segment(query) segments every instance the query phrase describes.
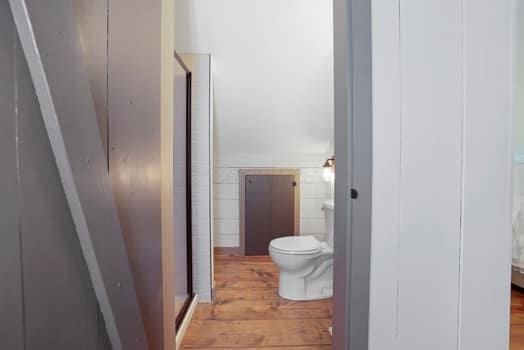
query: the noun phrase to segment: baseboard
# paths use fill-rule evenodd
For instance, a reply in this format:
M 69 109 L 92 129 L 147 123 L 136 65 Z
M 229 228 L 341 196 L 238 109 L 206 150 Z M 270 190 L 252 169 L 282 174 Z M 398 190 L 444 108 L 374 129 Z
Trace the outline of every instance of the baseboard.
M 182 344 L 183 339 L 188 328 L 195 310 L 198 303 L 198 295 L 195 295 L 188 308 L 185 316 L 176 335 L 176 349 L 178 350 Z
M 239 256 L 243 255 L 241 250 L 240 247 L 214 247 L 214 254 L 217 255 L 226 255 Z

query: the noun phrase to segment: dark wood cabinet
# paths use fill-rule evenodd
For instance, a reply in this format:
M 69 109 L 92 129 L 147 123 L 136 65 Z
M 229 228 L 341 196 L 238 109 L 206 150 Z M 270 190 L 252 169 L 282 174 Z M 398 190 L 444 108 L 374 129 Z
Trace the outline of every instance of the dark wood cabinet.
M 268 247 L 271 240 L 278 237 L 293 235 L 295 231 L 295 194 L 297 184 L 294 175 L 246 175 L 245 180 L 245 232 L 246 236 L 245 249 L 245 255 L 268 255 Z

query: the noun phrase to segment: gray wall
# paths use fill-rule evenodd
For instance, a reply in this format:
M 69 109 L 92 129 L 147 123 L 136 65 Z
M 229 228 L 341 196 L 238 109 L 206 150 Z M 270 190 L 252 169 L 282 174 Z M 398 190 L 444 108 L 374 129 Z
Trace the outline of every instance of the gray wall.
M 0 172 L 1 214 L 2 232 L 0 239 L 0 330 L 1 347 L 7 349 L 110 349 L 103 321 L 91 283 L 51 150 L 25 59 L 19 43 L 7 0 L 0 3 L 0 163 L 3 168 Z
M 15 112 L 16 108 L 15 99 L 15 63 L 16 49 L 15 42 L 16 36 L 15 27 L 10 14 L 8 3 L 4 0 L 0 5 L 0 159 L 1 168 L 0 175 L 0 195 L 2 199 L 0 203 L 0 221 L 2 229 L 0 235 L 0 278 L 2 282 L 0 286 L 0 339 L 6 348 L 23 349 L 23 311 L 22 298 L 22 272 L 20 250 L 20 237 L 18 211 L 16 135 L 17 122 Z
M 108 121 L 109 169 L 113 182 L 113 188 L 141 309 L 151 350 L 163 349 L 163 315 L 161 229 L 161 196 L 160 79 L 160 1 L 122 0 L 110 0 L 108 10 L 109 18 L 108 25 L 109 31 L 107 59 L 108 75 Z
M 92 95 L 98 118 L 102 141 L 107 148 L 108 168 L 112 179 L 114 193 L 143 318 L 149 343 L 150 349 L 162 349 L 163 339 L 162 258 L 161 249 L 160 102 L 160 1 L 98 0 L 74 0 L 76 18 L 85 56 L 85 61 L 89 74 Z
M 0 348 L 5 349 L 111 349 L 104 325 L 66 200 L 23 53 L 18 42 L 16 30 L 7 1 L 1 1 L 0 6 L 0 219 L 2 230 L 0 238 Z M 150 349 L 161 349 L 163 345 L 163 306 L 162 293 L 160 141 L 160 1 L 147 2 L 116 0 L 73 0 L 78 30 L 87 68 L 102 141 L 106 149 L 107 160 L 120 219 Z
M 88 72 L 91 91 L 100 129 L 100 135 L 107 154 L 108 150 L 108 73 L 107 57 L 108 51 L 108 24 L 107 22 L 108 0 L 73 0 L 73 4 L 79 37 L 81 43 Z

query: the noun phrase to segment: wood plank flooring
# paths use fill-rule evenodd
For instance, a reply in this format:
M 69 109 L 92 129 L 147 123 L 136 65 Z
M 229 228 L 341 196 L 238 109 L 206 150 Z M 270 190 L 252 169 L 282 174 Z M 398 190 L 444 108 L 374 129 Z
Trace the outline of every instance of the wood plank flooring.
M 277 293 L 278 281 L 278 270 L 268 257 L 215 256 L 215 299 L 213 304 L 199 304 L 184 340 L 183 349 L 216 350 L 235 349 L 258 350 L 331 350 L 331 338 L 328 332 L 332 316 L 332 299 L 326 300 L 303 302 L 290 301 L 279 297 Z
M 510 328 L 511 340 L 511 350 L 524 350 L 524 290 L 513 286 L 511 293 L 511 324 Z
M 279 297 L 277 293 L 278 279 L 278 270 L 268 257 L 215 256 L 215 274 L 216 282 L 214 304 L 199 304 L 184 340 L 183 349 L 214 350 L 239 349 L 252 350 L 331 350 L 331 338 L 327 330 L 331 323 L 332 311 L 331 300 L 326 300 L 307 302 L 293 302 Z M 513 288 L 511 294 L 511 350 L 524 350 L 524 289 Z

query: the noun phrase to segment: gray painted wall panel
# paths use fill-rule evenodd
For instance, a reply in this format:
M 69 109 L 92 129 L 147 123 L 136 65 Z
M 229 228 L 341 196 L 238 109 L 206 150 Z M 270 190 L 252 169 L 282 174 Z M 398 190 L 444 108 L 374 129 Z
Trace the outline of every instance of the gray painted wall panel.
M 73 238 L 76 233 L 82 240 L 82 248 L 90 267 L 89 271 L 94 277 L 94 285 L 102 304 L 109 325 L 113 325 L 111 341 L 117 346 L 121 345 L 126 349 L 142 349 L 147 348 L 143 326 L 125 251 L 107 170 L 106 156 L 99 136 L 100 132 L 91 98 L 89 82 L 83 60 L 83 54 L 77 35 L 71 1 L 47 3 L 33 1 L 26 3 L 32 23 L 28 24 L 23 8 L 16 2 L 10 2 L 16 8 L 18 30 L 22 30 L 25 54 L 30 60 L 31 73 L 39 98 L 37 105 L 45 112 L 42 116 L 46 122 L 47 136 L 51 141 L 52 150 L 39 148 L 41 158 L 48 152 L 44 165 L 54 165 L 52 151 L 61 173 L 55 173 L 55 181 L 60 185 L 60 176 L 75 220 L 77 233 L 73 227 L 70 233 Z M 44 331 L 36 319 L 35 332 L 44 332 L 53 348 L 94 348 L 100 344 L 107 345 L 106 339 L 97 339 L 99 335 L 104 338 L 104 332 L 100 330 L 100 315 L 96 307 L 96 299 L 93 299 L 93 305 L 87 309 L 94 311 L 89 316 L 84 309 L 77 313 L 59 312 L 57 323 L 78 320 L 82 323 L 75 332 L 94 332 L 75 345 L 75 340 L 83 338 L 63 327 L 58 332 L 54 328 Z M 62 266 L 67 262 L 62 261 L 58 269 L 50 269 L 47 274 L 35 274 L 36 281 L 32 293 L 39 289 L 45 293 L 47 287 L 42 278 L 49 278 L 50 272 L 57 275 L 50 288 L 64 286 L 73 296 L 90 290 L 84 285 L 75 291 L 75 283 L 81 284 L 81 280 L 69 284 L 62 281 L 77 274 Z M 29 209 L 29 228 L 50 216 L 50 225 L 61 225 L 67 223 L 65 219 L 53 216 L 54 212 L 35 207 L 34 213 Z M 52 246 L 64 251 L 67 257 L 82 259 L 82 250 L 75 252 L 67 240 L 56 240 Z M 34 184 L 52 188 L 51 178 L 35 176 L 27 173 L 28 185 L 23 185 L 24 190 Z M 26 202 L 27 206 L 47 205 L 53 208 L 58 207 L 63 216 L 67 211 L 67 206 L 61 207 L 57 197 L 54 202 L 36 199 Z M 40 259 L 53 259 L 49 251 L 45 252 L 31 239 L 27 249 Z M 26 85 L 19 88 L 27 93 L 32 83 L 29 77 Z M 52 227 L 64 235 L 67 231 L 67 227 Z M 37 142 L 38 136 L 29 135 L 28 140 Z M 66 308 L 69 300 L 67 295 L 61 302 Z M 39 333 L 27 337 L 38 341 Z M 27 299 L 28 318 L 32 306 Z M 44 189 L 37 188 L 37 194 L 46 193 Z M 36 302 L 35 308 L 46 308 Z M 46 315 L 45 309 L 36 315 Z M 28 169 L 35 164 L 28 161 Z M 27 334 L 31 331 L 28 321 Z M 50 327 L 57 326 L 51 321 Z M 28 191 L 32 196 L 34 191 Z
M 108 142 L 108 72 L 107 67 L 108 61 L 107 57 L 108 53 L 108 0 L 73 0 L 73 5 L 79 38 L 82 48 L 88 73 L 91 92 L 96 113 L 100 132 L 100 136 L 107 158 L 109 157 Z M 103 315 L 99 311 L 98 320 L 98 349 L 105 349 L 111 347 L 103 319 Z
M 0 238 L 0 325 L 1 348 L 10 349 L 111 349 L 96 299 L 69 212 L 35 94 L 24 56 L 18 43 L 16 30 L 8 3 L 3 1 L 0 5 L 0 123 L 0 160 L 2 167 L 0 174 L 1 203 L 0 220 L 2 227 Z
M 107 350 L 105 349 L 111 350 L 112 348 L 110 340 L 107 331 L 104 319 L 102 314 L 99 309 L 98 312 L 98 317 L 97 321 L 98 325 L 98 334 L 97 349 L 100 350 Z
M 337 307 L 334 313 L 333 328 L 333 346 L 337 349 L 368 349 L 370 258 L 371 218 L 372 135 L 371 42 L 371 0 L 334 0 L 334 29 L 335 49 L 334 53 L 335 85 L 335 152 L 337 162 L 336 166 L 335 209 L 335 262 L 334 299 Z M 358 198 L 350 199 L 350 188 L 358 189 Z
M 108 0 L 73 0 L 73 5 L 80 43 L 85 58 L 93 100 L 100 130 L 100 135 L 106 154 L 108 145 L 107 136 L 107 65 L 107 20 Z
M 2 348 L 15 350 L 23 348 L 23 317 L 20 244 L 20 237 L 18 225 L 17 165 L 16 154 L 16 125 L 15 102 L 15 51 L 16 31 L 7 2 L 3 1 L 0 4 L 0 162 L 1 166 L 0 175 L 0 221 L 1 225 L 0 242 L 0 337 Z
M 26 349 L 91 349 L 96 348 L 98 332 L 97 321 L 97 302 L 70 214 L 38 104 L 23 53 L 19 48 L 17 57 L 18 89 L 20 184 L 22 252 L 24 259 L 24 278 Z
M 75 0 L 49 4 L 30 0 L 28 4 L 44 65 L 58 111 L 62 130 L 68 131 L 64 135 L 73 171 L 78 177 L 78 191 L 85 194 L 89 225 L 99 222 L 112 226 L 106 214 L 114 209 L 101 204 L 99 197 L 106 184 L 91 173 L 104 175 L 106 163 L 97 153 L 97 141 L 92 141 L 93 135 L 100 135 L 103 150 L 107 150 L 108 136 L 113 136 L 111 171 L 133 272 L 136 278 L 142 314 L 147 323 L 147 328 L 152 350 L 162 347 L 162 293 L 160 235 L 160 96 L 158 57 L 160 50 L 160 5 L 112 1 L 112 49 L 108 62 L 107 0 Z M 27 349 L 111 349 L 110 343 L 89 276 L 40 112 L 40 108 L 22 50 L 18 51 L 20 81 L 18 87 L 20 94 L 20 145 L 22 217 L 23 254 L 26 289 Z M 93 237 L 93 245 L 100 248 L 102 258 L 114 255 L 114 242 L 107 235 Z M 13 255 L 2 254 L 2 259 L 9 258 L 9 276 L 21 283 L 20 258 L 12 248 Z M 12 167 L 13 172 L 1 172 L 0 185 L 16 191 L 16 167 Z M 9 132 L 1 141 L 3 145 L 15 139 L 12 121 L 2 119 L 2 132 Z M 19 308 L 20 326 L 22 317 L 21 289 L 9 296 L 9 308 Z M 15 92 L 14 80 L 1 79 L 0 92 Z M 98 123 L 79 123 L 95 107 Z M 10 239 L 0 249 L 20 243 L 16 229 Z M 0 47 L 8 45 L 9 30 L 1 30 Z M 10 310 L 7 314 L 12 328 L 16 328 L 16 313 Z M 112 113 L 114 134 L 108 135 L 109 109 Z M 88 94 L 75 94 L 88 88 L 95 106 L 89 106 Z M 114 100 L 109 106 L 107 84 L 111 84 Z M 9 331 L 12 338 L 22 341 L 22 326 L 18 333 Z M 110 275 L 122 267 L 117 262 L 106 271 Z M 2 158 L 9 156 L 16 166 L 16 153 L 1 153 Z M 0 73 L 15 72 L 8 64 L 3 64 Z M 12 224 L 18 226 L 17 211 L 10 217 Z M 8 99 L 0 108 L 15 109 Z M 14 41 L 15 35 L 13 22 L 2 20 L 1 24 L 10 23 Z M 11 13 L 6 1 L 2 15 Z M 2 151 L 14 150 L 14 145 L 2 147 Z M 18 276 L 12 267 L 17 260 Z M 50 19 L 62 18 L 59 25 Z M 82 124 L 83 133 L 74 132 Z M 2 50 L 1 63 L 8 51 Z M 10 201 L 10 205 L 16 210 L 16 201 Z M 64 30 L 64 24 L 75 30 Z M 13 343 L 12 349 L 23 348 Z M 124 293 L 118 300 L 127 300 Z M 75 40 L 77 29 L 80 41 Z M 110 283 L 109 289 L 119 284 Z M 8 196 L 18 196 L 15 191 Z
M 161 349 L 163 345 L 162 255 L 161 250 L 161 204 L 160 81 L 160 1 L 114 0 L 110 2 L 109 45 L 109 116 L 110 172 L 122 227 L 148 338 L 151 350 Z
M 100 313 L 94 297 L 89 300 L 89 292 L 94 293 L 84 264 L 84 275 L 65 259 L 74 257 L 85 263 L 79 246 L 74 247 L 67 238 L 78 240 L 64 198 L 60 182 L 61 175 L 69 199 L 72 190 L 78 193 L 77 204 L 73 196 L 73 214 L 81 209 L 84 222 L 77 222 L 80 216 L 74 216 L 79 234 L 83 241 L 82 247 L 93 250 L 102 273 L 98 280 L 104 280 L 102 300 L 110 299 L 111 309 L 105 308 L 106 313 L 115 317 L 122 344 L 127 349 L 147 349 L 134 289 L 134 281 L 129 273 L 127 256 L 120 235 L 120 227 L 113 202 L 107 169 L 107 161 L 100 138 L 100 132 L 91 98 L 89 82 L 84 66 L 82 49 L 78 40 L 71 2 L 67 0 L 50 4 L 32 1 L 27 4 L 36 37 L 34 41 L 27 29 L 23 33 L 25 54 L 32 58 L 31 72 L 33 79 L 38 78 L 39 102 L 35 98 L 32 83 L 25 66 L 27 81 L 18 84 L 21 91 L 25 94 L 32 92 L 33 103 L 21 102 L 28 110 L 27 116 L 39 118 L 41 127 L 37 130 L 30 129 L 39 125 L 30 122 L 26 125 L 28 145 L 33 147 L 38 143 L 40 131 L 44 136 L 39 140 L 51 140 L 54 147 L 38 147 L 38 152 L 27 152 L 27 171 L 22 170 L 28 181 L 20 186 L 27 192 L 28 200 L 22 195 L 28 218 L 22 220 L 24 235 L 26 225 L 30 234 L 37 230 L 45 230 L 48 225 L 57 235 L 66 234 L 65 238 L 39 242 L 31 237 L 23 249 L 33 261 L 28 267 L 26 299 L 27 338 L 34 343 L 34 348 L 79 349 L 109 348 Z M 58 287 L 62 287 L 72 295 L 61 295 L 59 290 L 53 295 L 60 306 L 48 311 L 42 300 L 36 302 L 38 291 L 43 295 Z M 19 28 L 27 28 L 27 18 L 17 2 L 11 2 L 18 7 L 17 17 Z M 55 169 L 54 177 L 42 176 L 41 169 L 32 169 L 39 166 L 46 171 L 45 165 Z M 43 115 L 52 125 L 46 132 L 39 113 L 40 108 L 47 113 Z M 53 104 L 59 124 L 52 126 L 54 113 L 46 104 Z M 55 268 L 39 261 L 59 261 L 60 266 Z M 47 285 L 43 279 L 51 274 L 59 276 Z M 21 166 L 26 162 L 24 152 L 20 152 Z M 64 322 L 74 323 L 74 327 L 59 326 Z M 87 245 L 83 232 L 91 236 Z M 52 241 L 50 249 L 46 250 L 45 243 Z M 58 174 L 53 157 L 59 165 L 60 174 Z M 93 264 L 93 257 L 87 255 L 86 259 Z M 47 85 L 52 95 L 45 95 Z M 32 155 L 40 158 L 36 161 L 29 159 Z M 58 249 L 61 253 L 53 255 L 53 249 Z M 87 298 L 85 303 L 74 298 Z M 54 142 L 58 137 L 63 138 L 58 144 Z M 47 317 L 47 323 L 38 320 Z M 33 268 L 39 273 L 31 274 Z M 53 178 L 58 187 L 53 187 Z M 72 276 L 80 276 L 77 281 Z M 32 315 L 33 308 L 38 311 Z M 46 198 L 50 190 L 52 195 Z M 94 286 L 100 288 L 100 282 Z M 33 348 L 29 342 L 27 348 Z

